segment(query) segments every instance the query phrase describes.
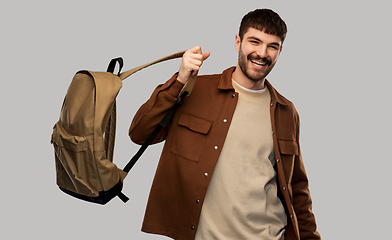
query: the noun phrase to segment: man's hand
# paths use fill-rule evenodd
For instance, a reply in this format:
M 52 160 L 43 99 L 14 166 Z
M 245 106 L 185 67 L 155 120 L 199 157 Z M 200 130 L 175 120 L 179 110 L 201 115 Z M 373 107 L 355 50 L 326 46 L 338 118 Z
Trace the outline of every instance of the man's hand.
M 183 54 L 182 61 L 180 68 L 179 73 L 177 77 L 177 80 L 185 84 L 188 79 L 191 75 L 194 76 L 197 74 L 204 60 L 205 60 L 210 56 L 210 52 L 204 52 L 203 54 L 200 46 L 197 46 L 193 48 L 188 50 Z

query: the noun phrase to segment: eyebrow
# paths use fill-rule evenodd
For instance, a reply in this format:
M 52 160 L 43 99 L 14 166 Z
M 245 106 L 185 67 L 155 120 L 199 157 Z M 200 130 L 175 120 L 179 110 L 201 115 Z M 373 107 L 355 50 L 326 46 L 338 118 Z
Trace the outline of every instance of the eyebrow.
M 251 36 L 246 39 L 251 40 L 255 40 L 259 42 L 264 42 L 262 41 L 258 38 L 253 36 Z M 278 42 L 271 42 L 273 43 L 269 43 L 268 45 L 272 45 L 280 47 L 282 45 Z

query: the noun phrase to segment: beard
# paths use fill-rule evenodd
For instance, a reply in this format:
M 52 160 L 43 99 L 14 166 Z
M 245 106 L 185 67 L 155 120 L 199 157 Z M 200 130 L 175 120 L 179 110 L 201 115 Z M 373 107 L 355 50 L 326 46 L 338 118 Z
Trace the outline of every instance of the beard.
M 274 66 L 276 62 L 272 64 L 272 60 L 268 57 L 263 58 L 259 56 L 255 53 L 249 54 L 247 57 L 242 51 L 241 45 L 240 47 L 238 61 L 239 66 L 242 71 L 246 77 L 255 82 L 261 81 L 265 79 L 268 74 L 270 73 Z M 253 67 L 251 61 L 256 61 L 265 63 L 265 67 L 262 69 L 258 69 Z

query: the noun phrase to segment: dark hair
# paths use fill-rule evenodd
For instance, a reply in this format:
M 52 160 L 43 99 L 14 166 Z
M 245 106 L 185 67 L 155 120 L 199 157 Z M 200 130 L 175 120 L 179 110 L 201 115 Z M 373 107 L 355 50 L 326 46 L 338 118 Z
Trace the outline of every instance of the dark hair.
M 287 27 L 284 21 L 280 17 L 277 13 L 269 9 L 257 9 L 250 12 L 245 15 L 242 19 L 241 24 L 239 30 L 239 35 L 242 41 L 244 35 L 248 30 L 250 28 L 254 28 L 258 30 L 263 31 L 268 34 L 271 34 L 280 37 L 283 43 L 285 39 L 287 31 Z

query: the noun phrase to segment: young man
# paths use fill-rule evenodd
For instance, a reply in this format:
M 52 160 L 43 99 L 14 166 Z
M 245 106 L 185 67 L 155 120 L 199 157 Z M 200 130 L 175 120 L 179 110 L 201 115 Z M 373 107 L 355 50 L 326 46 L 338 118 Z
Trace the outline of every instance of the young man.
M 301 156 L 299 144 L 299 117 L 292 103 L 277 92 L 265 78 L 277 62 L 287 30 L 284 21 L 273 10 L 261 9 L 248 13 L 242 20 L 239 33 L 235 39 L 235 47 L 239 54 L 237 66 L 229 68 L 221 74 L 198 77 L 190 96 L 185 98 L 183 105 L 177 108 L 170 125 L 157 136 L 155 143 L 166 140 L 150 194 L 142 230 L 149 233 L 162 234 L 177 240 L 246 239 L 281 240 L 320 239 L 312 210 L 312 203 L 308 187 L 308 181 Z M 171 106 L 175 103 L 179 93 L 190 76 L 196 74 L 202 64 L 209 56 L 210 52 L 203 52 L 198 46 L 189 50 L 184 54 L 179 72 L 164 84 L 158 86 L 148 101 L 139 109 L 132 122 L 129 133 L 132 140 L 139 144 L 143 143 Z

